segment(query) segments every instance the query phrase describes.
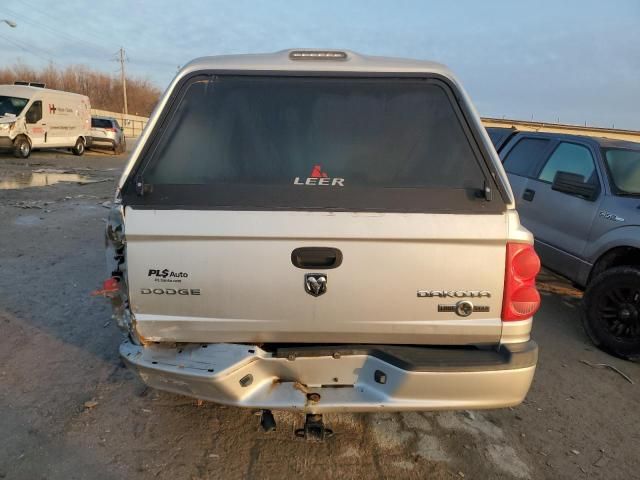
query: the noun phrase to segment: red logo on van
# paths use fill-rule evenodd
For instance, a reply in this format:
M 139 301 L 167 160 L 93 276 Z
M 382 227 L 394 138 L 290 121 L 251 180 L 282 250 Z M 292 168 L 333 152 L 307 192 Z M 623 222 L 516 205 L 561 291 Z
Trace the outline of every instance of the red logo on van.
M 55 106 L 55 104 L 49 104 L 49 113 L 51 114 L 55 114 L 57 109 Z

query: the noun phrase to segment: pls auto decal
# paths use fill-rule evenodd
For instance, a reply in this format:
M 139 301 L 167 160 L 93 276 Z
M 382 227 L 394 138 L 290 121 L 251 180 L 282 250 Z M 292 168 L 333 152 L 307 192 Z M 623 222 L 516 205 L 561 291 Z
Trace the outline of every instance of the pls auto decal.
M 322 171 L 322 167 L 319 165 L 315 165 L 312 170 L 310 176 L 305 179 L 296 176 L 292 184 L 296 185 L 317 186 L 333 186 L 344 187 L 344 183 L 345 179 L 336 177 L 330 178 L 327 173 Z
M 188 272 L 177 272 L 164 268 L 165 269 L 156 268 L 154 269 L 148 269 L 148 277 L 152 277 L 155 282 L 170 283 L 181 283 L 183 279 L 189 278 Z

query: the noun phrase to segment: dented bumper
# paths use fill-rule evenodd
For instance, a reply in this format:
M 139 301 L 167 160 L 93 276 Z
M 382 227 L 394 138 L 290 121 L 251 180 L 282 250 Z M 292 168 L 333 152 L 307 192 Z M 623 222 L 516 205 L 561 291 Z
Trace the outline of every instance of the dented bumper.
M 537 345 L 532 341 L 511 345 L 504 345 L 492 350 L 391 346 L 337 346 L 282 348 L 271 353 L 254 346 L 235 344 L 192 344 L 168 346 L 157 344 L 144 347 L 125 341 L 120 347 L 120 354 L 129 367 L 136 371 L 145 383 L 155 388 L 223 404 L 252 408 L 292 410 L 314 413 L 345 411 L 380 411 L 499 408 L 516 405 L 523 400 L 531 384 L 537 359 Z

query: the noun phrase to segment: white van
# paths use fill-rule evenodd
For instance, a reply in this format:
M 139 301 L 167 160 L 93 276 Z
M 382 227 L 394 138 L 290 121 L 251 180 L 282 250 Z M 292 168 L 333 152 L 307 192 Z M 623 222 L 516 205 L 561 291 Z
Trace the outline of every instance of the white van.
M 90 102 L 88 96 L 26 85 L 0 85 L 0 148 L 13 150 L 15 157 L 27 158 L 33 148 L 70 148 L 75 155 L 82 155 L 86 147 L 91 144 L 90 130 L 91 126 Z

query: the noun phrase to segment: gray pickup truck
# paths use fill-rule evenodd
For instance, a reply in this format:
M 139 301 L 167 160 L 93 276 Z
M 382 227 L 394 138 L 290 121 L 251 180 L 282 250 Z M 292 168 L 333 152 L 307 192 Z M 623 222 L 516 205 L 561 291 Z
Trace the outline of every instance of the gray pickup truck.
M 537 361 L 537 346 L 530 338 L 532 318 L 541 301 L 534 281 L 540 265 L 530 233 L 520 225 L 508 181 L 498 157 L 468 97 L 452 73 L 442 65 L 422 61 L 369 57 L 346 51 L 293 50 L 274 54 L 213 57 L 195 60 L 181 70 L 156 108 L 123 173 L 107 227 L 110 276 L 104 290 L 113 300 L 115 318 L 128 336 L 119 349 L 124 360 L 150 386 L 221 403 L 264 410 L 263 427 L 273 425 L 269 409 L 297 410 L 309 414 L 303 435 L 324 435 L 320 415 L 326 412 L 495 408 L 519 404 L 530 387 Z
M 583 318 L 586 332 L 595 344 L 615 355 L 630 359 L 640 357 L 640 144 L 617 140 L 550 133 L 520 132 L 509 129 L 488 128 L 488 132 L 498 151 L 508 175 L 522 222 L 535 235 L 535 248 L 545 266 L 569 279 L 585 290 Z

